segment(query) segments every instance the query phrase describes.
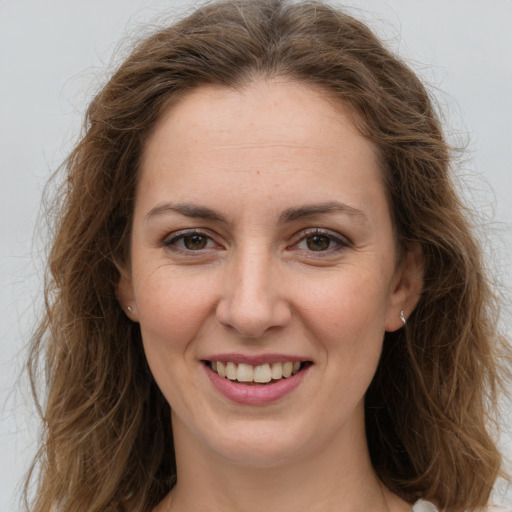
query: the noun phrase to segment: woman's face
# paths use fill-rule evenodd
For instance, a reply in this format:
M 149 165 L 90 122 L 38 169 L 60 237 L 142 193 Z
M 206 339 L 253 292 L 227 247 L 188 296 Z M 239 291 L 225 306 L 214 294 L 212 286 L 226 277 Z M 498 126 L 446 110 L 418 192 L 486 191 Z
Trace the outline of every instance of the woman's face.
M 399 310 L 411 311 L 417 298 L 416 259 L 407 256 L 398 268 L 391 218 L 374 146 L 359 134 L 341 107 L 336 109 L 315 89 L 303 84 L 259 81 L 240 91 L 217 87 L 198 87 L 166 112 L 145 147 L 136 196 L 131 245 L 131 267 L 121 279 L 118 291 L 121 303 L 134 309 L 128 315 L 140 324 L 145 352 L 155 379 L 172 408 L 173 430 L 178 444 L 244 464 L 270 465 L 338 446 L 365 447 L 363 399 L 379 361 L 385 331 L 400 328 Z

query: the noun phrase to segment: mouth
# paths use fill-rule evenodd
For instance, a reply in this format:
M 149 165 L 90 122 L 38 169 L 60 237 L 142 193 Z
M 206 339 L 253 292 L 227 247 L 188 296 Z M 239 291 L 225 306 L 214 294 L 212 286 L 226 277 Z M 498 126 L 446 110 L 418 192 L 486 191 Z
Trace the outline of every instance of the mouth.
M 279 382 L 292 376 L 304 370 L 312 364 L 311 360 L 302 362 L 296 361 L 292 362 L 288 361 L 268 363 L 257 365 L 253 365 L 245 363 L 237 363 L 230 361 L 212 361 L 206 360 L 202 362 L 212 371 L 221 377 L 241 384 L 252 385 L 267 385 Z

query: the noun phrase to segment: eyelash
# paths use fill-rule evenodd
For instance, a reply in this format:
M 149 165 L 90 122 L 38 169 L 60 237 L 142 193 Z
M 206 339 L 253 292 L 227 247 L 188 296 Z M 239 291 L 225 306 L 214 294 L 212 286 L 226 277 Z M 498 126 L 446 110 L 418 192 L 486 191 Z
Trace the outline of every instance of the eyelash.
M 329 230 L 318 228 L 313 228 L 302 232 L 299 240 L 286 249 L 292 249 L 296 248 L 296 250 L 306 252 L 310 254 L 314 254 L 318 257 L 327 256 L 351 246 L 351 244 L 349 240 L 342 236 Z M 333 243 L 336 244 L 334 247 L 329 247 L 326 249 L 317 251 L 310 249 L 303 249 L 297 246 L 302 243 L 307 243 L 307 241 L 315 236 L 328 238 L 329 246 Z
M 173 233 L 169 236 L 165 238 L 162 244 L 165 247 L 177 252 L 190 253 L 199 253 L 204 250 L 216 249 L 220 247 L 213 239 L 210 235 L 202 231 L 194 229 L 190 229 L 188 230 L 183 230 Z M 177 242 L 181 240 L 185 243 L 185 239 L 195 237 L 193 236 L 200 237 L 206 240 L 206 245 L 210 242 L 214 242 L 217 247 L 208 247 L 197 249 L 196 250 L 178 246 Z
M 329 230 L 318 228 L 314 228 L 303 231 L 297 241 L 285 248 L 288 250 L 295 250 L 310 254 L 314 254 L 317 257 L 327 256 L 351 246 L 351 241 L 342 236 Z M 189 229 L 176 232 L 164 239 L 162 245 L 172 251 L 191 254 L 193 253 L 200 254 L 206 250 L 222 248 L 221 244 L 217 244 L 211 236 L 203 231 L 194 229 Z M 317 250 L 299 247 L 301 243 L 307 243 L 307 241 L 315 236 L 324 237 L 328 240 L 328 248 Z M 181 241 L 184 243 L 187 238 L 198 237 L 204 240 L 207 245 L 213 242 L 216 247 L 201 247 L 196 249 L 192 249 L 185 247 L 180 247 L 177 242 Z M 330 247 L 333 242 L 335 247 Z

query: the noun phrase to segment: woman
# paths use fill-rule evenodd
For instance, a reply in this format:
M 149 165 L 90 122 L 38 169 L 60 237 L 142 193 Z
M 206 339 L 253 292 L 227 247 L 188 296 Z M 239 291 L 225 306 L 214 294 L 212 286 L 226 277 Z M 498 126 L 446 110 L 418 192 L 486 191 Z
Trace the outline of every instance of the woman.
M 252 511 L 268 507 L 278 510 L 407 512 L 476 510 L 487 505 L 492 486 L 500 470 L 500 456 L 488 431 L 495 394 L 502 378 L 497 356 L 503 341 L 495 331 L 494 301 L 483 271 L 480 253 L 449 178 L 449 150 L 426 91 L 410 69 L 388 52 L 362 23 L 321 3 L 260 0 L 213 3 L 140 43 L 89 106 L 84 136 L 66 162 L 67 178 L 59 205 L 47 287 L 47 313 L 35 337 L 30 370 L 44 353 L 49 385 L 44 411 L 45 437 L 38 459 L 42 469 L 32 510 Z

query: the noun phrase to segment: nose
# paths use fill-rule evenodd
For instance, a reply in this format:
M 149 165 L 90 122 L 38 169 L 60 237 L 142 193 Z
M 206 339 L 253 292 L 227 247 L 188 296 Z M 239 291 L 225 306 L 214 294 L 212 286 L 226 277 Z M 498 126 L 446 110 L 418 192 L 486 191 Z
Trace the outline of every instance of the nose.
M 260 338 L 270 331 L 286 326 L 290 320 L 292 315 L 289 303 L 285 298 L 283 283 L 283 275 L 278 261 L 264 248 L 255 248 L 251 250 L 241 251 L 231 262 L 226 270 L 226 278 L 223 285 L 222 295 L 217 307 L 216 313 L 218 321 L 225 326 L 236 331 L 239 335 L 249 338 Z

